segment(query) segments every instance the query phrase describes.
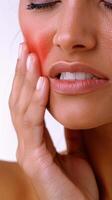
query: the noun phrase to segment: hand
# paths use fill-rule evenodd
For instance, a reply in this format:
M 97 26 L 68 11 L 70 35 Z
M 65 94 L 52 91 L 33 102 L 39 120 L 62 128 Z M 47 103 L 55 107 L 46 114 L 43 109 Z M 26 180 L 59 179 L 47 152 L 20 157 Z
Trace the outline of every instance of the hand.
M 94 175 L 91 168 L 86 159 L 78 150 L 81 146 L 80 139 L 72 140 L 76 132 L 65 129 L 65 133 L 67 142 L 68 150 L 68 155 L 61 155 L 57 153 L 54 147 L 48 131 L 45 125 L 44 117 L 46 108 L 48 102 L 49 94 L 49 80 L 45 77 L 41 77 L 39 62 L 35 54 L 29 54 L 28 49 L 26 44 L 22 44 L 23 48 L 21 57 L 18 58 L 14 81 L 9 101 L 10 109 L 13 123 L 17 133 L 18 141 L 17 160 L 19 164 L 30 178 L 40 200 L 94 200 L 99 200 L 97 186 Z

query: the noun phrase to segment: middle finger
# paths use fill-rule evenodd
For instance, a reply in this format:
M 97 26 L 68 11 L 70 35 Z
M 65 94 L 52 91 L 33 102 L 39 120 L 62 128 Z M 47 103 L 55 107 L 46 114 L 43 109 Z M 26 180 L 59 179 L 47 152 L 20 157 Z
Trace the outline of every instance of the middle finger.
M 35 90 L 38 77 L 40 76 L 39 63 L 37 58 L 35 54 L 32 53 L 31 55 L 30 53 L 27 59 L 26 68 L 27 68 L 26 73 L 24 80 L 23 86 L 21 92 L 20 96 L 18 100 L 18 108 L 20 113 L 24 113 L 27 109 L 29 105 Z

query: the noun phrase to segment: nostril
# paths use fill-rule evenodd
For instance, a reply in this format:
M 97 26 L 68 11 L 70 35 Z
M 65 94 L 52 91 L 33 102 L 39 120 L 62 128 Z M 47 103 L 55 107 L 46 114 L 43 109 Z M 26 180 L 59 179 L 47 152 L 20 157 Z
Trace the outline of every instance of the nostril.
M 73 48 L 84 48 L 86 46 L 79 44 L 75 45 L 74 44 Z

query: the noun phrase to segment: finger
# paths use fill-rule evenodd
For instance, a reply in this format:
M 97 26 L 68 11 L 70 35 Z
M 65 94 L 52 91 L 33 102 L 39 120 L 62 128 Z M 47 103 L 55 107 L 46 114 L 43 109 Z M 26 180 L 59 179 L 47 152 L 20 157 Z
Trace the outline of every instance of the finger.
M 9 105 L 13 105 L 11 106 L 15 105 L 16 101 L 17 101 L 20 94 L 21 89 L 23 85 L 25 75 L 26 71 L 26 62 L 28 54 L 28 48 L 26 44 L 27 43 L 22 43 L 21 45 L 20 43 L 19 51 L 19 55 L 16 66 L 15 75 L 13 82 L 13 84 L 9 100 Z
M 28 129 L 30 130 L 30 128 L 33 130 L 31 135 L 29 132 L 26 133 L 24 138 L 24 142 L 27 146 L 29 149 L 29 145 L 31 149 L 36 148 L 38 148 L 43 145 L 51 154 L 52 156 L 52 158 L 54 158 L 56 154 L 56 150 L 53 143 L 49 133 L 46 127 L 44 118 L 45 114 L 46 107 L 48 103 L 49 95 L 49 83 L 48 79 L 44 77 L 40 77 L 38 82 L 37 85 L 36 90 L 32 98 L 31 104 L 30 104 L 28 109 L 26 113 L 26 116 L 25 121 L 27 125 L 27 122 L 30 127 Z
M 45 126 L 44 123 L 44 117 L 47 103 L 48 103 L 49 85 L 47 78 L 41 77 L 40 77 L 37 83 L 37 87 L 36 88 L 30 104 L 26 112 L 22 122 L 23 124 L 23 129 L 22 133 L 23 134 L 19 133 L 19 139 L 24 141 L 24 145 L 27 147 L 33 148 L 37 148 L 37 147 L 41 146 L 44 141 L 44 139 L 43 135 Z
M 20 114 L 24 114 L 28 108 L 29 105 L 31 101 L 33 95 L 36 88 L 36 84 L 39 76 L 40 76 L 40 72 L 39 61 L 36 55 L 32 53 L 33 54 L 29 54 L 27 60 L 26 69 L 27 67 L 26 74 L 24 80 L 22 90 L 21 88 L 21 93 L 19 98 L 17 106 L 18 106 L 18 110 Z
M 67 153 L 71 154 L 74 153 L 78 155 L 80 154 L 81 155 L 85 154 L 84 147 L 83 143 L 81 130 L 72 130 L 65 128 L 64 130 L 66 143 L 67 147 Z

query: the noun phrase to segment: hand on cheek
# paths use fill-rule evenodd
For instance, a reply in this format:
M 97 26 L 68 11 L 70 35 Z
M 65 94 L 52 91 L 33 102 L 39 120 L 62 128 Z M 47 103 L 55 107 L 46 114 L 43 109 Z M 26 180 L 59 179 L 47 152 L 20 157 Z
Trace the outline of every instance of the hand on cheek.
M 18 152 L 17 157 L 18 161 L 23 163 L 22 157 L 25 160 L 24 156 L 28 153 L 30 148 L 30 151 L 39 147 L 40 149 L 41 145 L 45 146 L 44 141 L 44 130 L 45 129 L 44 116 L 45 112 L 47 103 L 48 103 L 49 89 L 49 83 L 47 78 L 45 77 L 40 76 L 40 69 L 39 62 L 37 56 L 33 53 L 29 53 L 28 49 L 26 44 L 22 44 L 20 48 L 19 58 L 18 58 L 15 76 L 9 102 L 12 117 L 13 123 L 17 132 L 19 146 L 18 144 Z

